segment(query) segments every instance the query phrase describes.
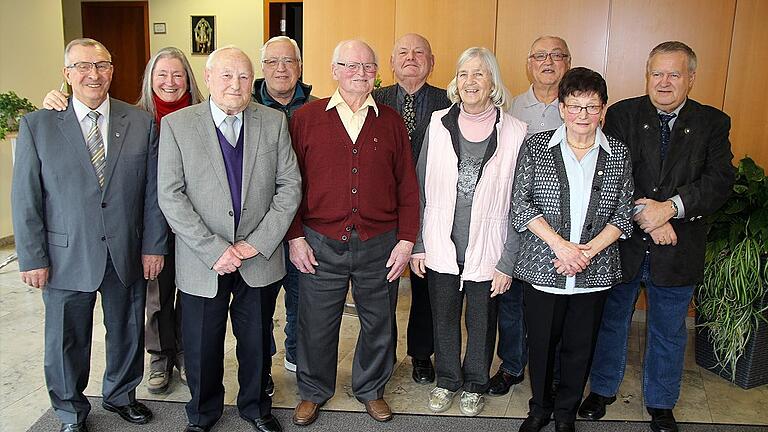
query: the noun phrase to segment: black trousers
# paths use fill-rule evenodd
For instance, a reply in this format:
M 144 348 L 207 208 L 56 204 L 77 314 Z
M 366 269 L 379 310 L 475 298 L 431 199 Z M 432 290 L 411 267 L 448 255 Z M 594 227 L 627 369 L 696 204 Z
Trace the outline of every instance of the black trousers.
M 265 391 L 270 365 L 271 309 L 274 302 L 274 293 L 279 281 L 264 287 L 249 287 L 237 271 L 220 277 L 218 291 L 214 298 L 207 298 L 181 293 L 184 312 L 182 319 L 187 379 L 192 399 L 186 405 L 187 415 L 190 423 L 207 427 L 213 425 L 222 416 L 224 396 L 223 376 L 224 372 L 224 345 L 228 315 L 231 319 L 234 335 L 237 341 L 238 377 L 239 388 L 237 403 L 240 416 L 249 419 L 256 419 L 270 414 L 272 401 Z
M 407 354 L 413 358 L 421 360 L 426 360 L 430 358 L 434 352 L 433 323 L 431 307 L 427 279 L 416 276 L 412 271 L 410 277 L 412 297 L 407 327 Z
M 90 404 L 83 393 L 89 380 L 93 326 L 93 314 L 97 293 L 66 290 L 46 287 L 42 292 L 45 309 L 45 355 L 44 368 L 47 387 L 53 409 L 63 423 L 83 423 L 90 412 Z M 120 280 L 108 256 L 103 280 L 98 290 L 100 294 L 106 331 L 106 364 L 102 389 L 104 401 L 117 406 L 127 405 L 135 401 L 135 389 L 143 378 L 144 307 L 146 282 L 142 277 L 126 288 Z
M 485 393 L 488 388 L 490 366 L 493 359 L 498 309 L 498 297 L 490 298 L 491 281 L 481 282 L 464 281 L 462 291 L 459 290 L 460 280 L 458 275 L 443 274 L 427 269 L 427 277 L 434 324 L 436 385 L 454 392 L 462 388 L 467 392 Z M 467 345 L 463 361 L 461 359 L 462 336 L 461 329 L 461 318 L 466 297 L 465 325 L 467 332 Z
M 344 305 L 350 282 L 360 324 L 360 328 L 352 366 L 352 391 L 357 399 L 364 402 L 381 398 L 394 366 L 394 347 L 393 332 L 398 289 L 398 281 L 388 282 L 386 276 L 389 270 L 386 265 L 389 256 L 397 241 L 394 231 L 377 236 L 366 241 L 360 240 L 356 231 L 352 229 L 349 243 L 333 240 L 305 227 L 305 239 L 313 249 L 315 257 L 319 265 L 315 267 L 316 274 L 299 274 L 299 305 L 297 339 L 297 380 L 300 398 L 322 404 L 332 397 L 335 391 L 338 357 L 339 333 Z
M 583 394 L 589 373 L 605 301 L 610 290 L 571 295 L 561 295 L 546 293 L 535 289 L 528 283 L 524 283 L 523 299 L 529 354 L 529 370 L 532 394 L 529 404 L 529 414 L 538 417 L 548 418 L 554 413 L 555 420 L 562 422 L 574 422 Z M 558 343 L 560 344 L 559 351 L 560 380 L 554 404 L 552 403 L 551 392 Z
M 174 234 L 168 235 L 172 239 L 169 245 L 170 251 L 165 257 L 163 269 L 155 281 L 148 281 L 147 286 L 145 342 L 147 352 L 151 355 L 150 370 L 155 371 L 170 370 L 174 365 L 180 369 L 184 367 L 183 350 L 181 323 L 182 309 L 180 297 L 180 291 L 177 291 L 175 283 L 175 269 Z

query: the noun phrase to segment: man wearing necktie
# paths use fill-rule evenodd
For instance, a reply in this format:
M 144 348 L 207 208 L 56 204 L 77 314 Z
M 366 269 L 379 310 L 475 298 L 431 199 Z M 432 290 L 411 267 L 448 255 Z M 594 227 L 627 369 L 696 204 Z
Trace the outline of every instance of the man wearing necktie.
M 651 51 L 647 64 L 647 95 L 622 101 L 608 108 L 604 132 L 622 141 L 631 149 L 635 187 L 635 231 L 630 239 L 620 243 L 621 257 L 624 283 L 613 287 L 606 302 L 590 376 L 591 392 L 578 410 L 581 417 L 596 420 L 605 415 L 605 406 L 614 402 L 623 378 L 629 330 L 640 283 L 644 285 L 648 302 L 647 327 L 647 345 L 643 367 L 643 401 L 651 417 L 650 427 L 653 431 L 674 432 L 678 430 L 672 411 L 678 399 L 687 335 L 685 321 L 694 288 L 702 279 L 707 228 L 704 218 L 719 209 L 729 197 L 734 178 L 729 138 L 730 118 L 719 110 L 687 98 L 696 78 L 696 54 L 683 42 L 663 42 Z
M 87 431 L 86 420 L 91 406 L 83 394 L 88 382 L 94 307 L 98 291 L 101 295 L 106 333 L 106 368 L 102 385 L 103 407 L 130 422 L 141 424 L 149 421 L 153 413 L 135 399 L 135 390 L 143 376 L 144 317 L 146 279 L 154 279 L 163 267 L 167 244 L 167 230 L 157 202 L 157 142 L 154 122 L 148 113 L 108 96 L 113 70 L 110 53 L 100 42 L 90 39 L 75 39 L 66 46 L 63 74 L 74 92 L 68 107 L 62 112 L 43 110 L 25 116 L 21 122 L 15 157 L 12 193 L 14 230 L 22 281 L 35 288 L 41 289 L 45 306 L 45 378 L 53 408 L 62 423 L 61 432 Z
M 205 69 L 205 82 L 211 95 L 208 101 L 178 111 L 163 118 L 160 139 L 158 189 L 160 206 L 176 236 L 176 285 L 181 290 L 183 343 L 191 399 L 186 408 L 188 420 L 187 432 L 209 431 L 223 414 L 224 339 L 229 315 L 237 344 L 239 394 L 237 398 L 238 413 L 257 431 L 282 431 L 281 425 L 271 414 L 271 399 L 266 390 L 269 375 L 271 324 L 274 295 L 286 271 L 282 241 L 299 204 L 301 195 L 300 174 L 288 133 L 287 121 L 282 112 L 251 102 L 250 90 L 253 83 L 253 66 L 246 54 L 236 47 L 222 47 L 209 55 Z
M 444 89 L 435 87 L 426 82 L 434 67 L 435 59 L 429 43 L 423 36 L 416 34 L 405 34 L 395 42 L 390 61 L 396 80 L 396 84 L 375 90 L 372 95 L 377 103 L 388 105 L 400 113 L 406 126 L 411 145 L 414 164 L 417 162 L 426 130 L 434 111 L 446 108 L 451 104 Z M 412 359 L 413 371 L 412 376 L 415 382 L 425 384 L 433 382 L 435 375 L 431 359 L 434 349 L 431 308 L 429 298 L 426 278 L 421 278 L 411 273 L 410 277 L 412 298 L 407 330 L 407 353 Z

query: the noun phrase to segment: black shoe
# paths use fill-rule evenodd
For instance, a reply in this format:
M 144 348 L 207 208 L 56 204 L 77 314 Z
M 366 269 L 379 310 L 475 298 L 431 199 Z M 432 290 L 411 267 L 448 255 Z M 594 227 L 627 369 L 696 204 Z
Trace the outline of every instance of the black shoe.
M 521 425 L 519 431 L 520 432 L 539 432 L 543 428 L 550 422 L 550 418 L 542 418 L 529 415 Z
M 588 396 L 583 401 L 578 411 L 578 416 L 590 420 L 600 420 L 606 413 L 606 406 L 611 404 L 616 401 L 616 396 L 605 397 L 591 391 Z
M 208 427 L 192 424 L 188 424 L 185 429 L 185 432 L 209 432 L 211 428 L 210 426 Z
M 555 432 L 575 432 L 575 423 L 571 422 L 561 422 L 555 421 Z
M 60 430 L 60 432 L 88 432 L 88 429 L 85 423 L 85 422 L 81 423 L 62 423 Z
M 271 397 L 274 395 L 275 391 L 275 386 L 271 373 L 268 376 L 268 378 L 265 390 L 268 396 Z
M 126 421 L 136 424 L 145 424 L 149 422 L 153 415 L 149 408 L 136 400 L 132 403 L 124 406 L 116 406 L 102 401 L 102 406 L 105 410 L 116 413 Z
M 422 384 L 432 383 L 435 379 L 435 373 L 434 368 L 430 359 L 423 360 L 412 358 L 412 362 L 413 368 L 412 376 L 413 380 L 417 383 Z
M 523 381 L 525 375 L 523 374 L 516 376 L 499 369 L 497 373 L 490 379 L 487 394 L 493 396 L 501 396 L 507 394 L 512 385 L 516 385 Z
M 655 432 L 678 432 L 678 428 L 673 413 L 672 409 L 667 409 L 647 408 L 648 413 L 650 414 L 652 418 L 650 424 L 651 430 Z
M 273 415 L 269 414 L 265 416 L 255 420 L 251 419 L 244 419 L 249 422 L 254 430 L 260 432 L 282 432 L 283 430 L 280 424 L 276 418 Z

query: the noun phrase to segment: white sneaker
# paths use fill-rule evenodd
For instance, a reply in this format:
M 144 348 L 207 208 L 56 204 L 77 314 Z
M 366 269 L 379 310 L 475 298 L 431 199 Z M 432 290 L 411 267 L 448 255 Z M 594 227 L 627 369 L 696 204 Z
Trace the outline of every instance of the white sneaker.
M 291 372 L 293 372 L 295 373 L 297 369 L 296 364 L 291 362 L 286 359 L 284 359 L 284 365 L 285 369 Z
M 483 410 L 485 402 L 484 396 L 479 393 L 474 393 L 463 391 L 460 397 L 460 405 L 459 407 L 462 414 L 466 416 L 477 416 Z
M 430 393 L 428 408 L 433 412 L 438 413 L 443 412 L 449 409 L 452 403 L 455 392 L 452 392 L 444 388 L 435 387 Z

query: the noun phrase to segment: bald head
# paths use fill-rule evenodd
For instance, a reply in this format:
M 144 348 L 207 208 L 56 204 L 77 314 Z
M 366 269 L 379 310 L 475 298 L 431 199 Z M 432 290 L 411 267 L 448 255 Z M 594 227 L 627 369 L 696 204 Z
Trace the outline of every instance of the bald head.
M 413 93 L 423 86 L 434 67 L 435 60 L 428 40 L 419 34 L 410 33 L 402 36 L 395 42 L 390 60 L 391 67 L 395 75 L 396 81 L 410 93 Z
M 252 85 L 254 76 L 251 60 L 243 51 L 236 47 L 230 46 L 216 50 L 210 54 L 205 69 L 205 82 L 209 90 L 211 98 L 220 109 L 229 115 L 234 115 L 244 110 L 250 102 Z

